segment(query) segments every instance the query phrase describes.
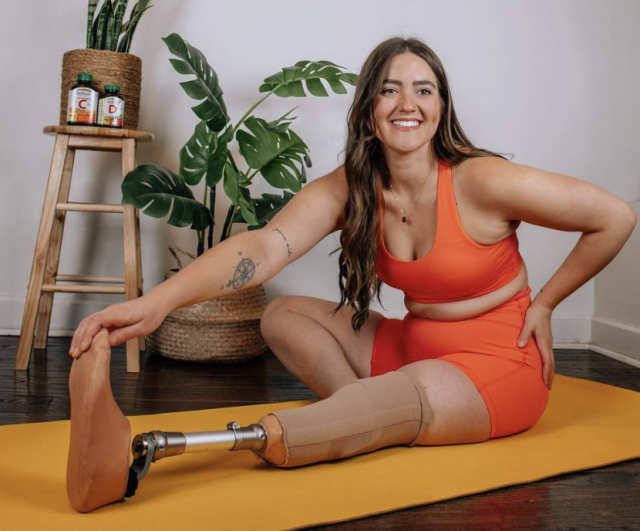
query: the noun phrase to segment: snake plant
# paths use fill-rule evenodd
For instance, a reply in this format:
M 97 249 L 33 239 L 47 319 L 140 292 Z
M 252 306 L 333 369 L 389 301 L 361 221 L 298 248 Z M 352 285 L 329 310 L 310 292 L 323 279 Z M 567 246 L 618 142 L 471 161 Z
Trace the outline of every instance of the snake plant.
M 129 20 L 124 22 L 125 11 L 129 0 L 103 0 L 98 10 L 99 0 L 88 0 L 87 39 L 86 47 L 91 49 L 115 51 L 129 53 L 133 36 L 141 17 L 151 6 L 152 0 L 140 0 L 136 3 L 131 11 Z
M 202 53 L 175 33 L 163 39 L 172 54 L 178 57 L 169 59 L 177 73 L 196 77 L 180 84 L 188 96 L 201 102 L 191 108 L 200 120 L 191 137 L 180 151 L 178 174 L 160 164 L 152 163 L 140 165 L 126 175 L 122 183 L 123 204 L 131 204 L 153 217 L 160 218 L 170 214 L 167 223 L 179 227 L 189 226 L 198 233 L 198 256 L 204 252 L 205 234 L 208 228 L 208 249 L 213 246 L 214 211 L 217 185 L 222 181 L 222 188 L 231 201 L 219 241 L 229 237 L 233 223 L 246 223 L 249 230 L 261 228 L 290 200 L 306 181 L 306 168 L 312 167 L 308 146 L 291 128 L 294 108 L 275 120 L 269 121 L 252 115 L 256 108 L 270 96 L 289 97 L 304 97 L 308 94 L 324 98 L 329 95 L 323 81 L 337 94 L 347 94 L 345 84 L 355 85 L 358 76 L 329 61 L 301 61 L 265 79 L 259 89 L 259 93 L 264 93 L 235 124 L 231 124 L 216 73 Z M 265 193 L 259 198 L 251 197 L 249 188 L 259 173 L 274 188 L 282 190 L 282 195 Z M 202 203 L 195 198 L 189 187 L 200 183 L 204 178 L 205 184 Z M 230 149 L 235 140 L 244 161 L 242 170 Z

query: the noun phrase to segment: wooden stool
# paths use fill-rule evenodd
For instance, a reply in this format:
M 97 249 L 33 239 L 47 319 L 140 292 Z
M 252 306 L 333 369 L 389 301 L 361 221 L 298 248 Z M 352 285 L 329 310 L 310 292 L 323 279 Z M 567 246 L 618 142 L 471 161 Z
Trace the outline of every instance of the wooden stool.
M 43 129 L 44 133 L 56 135 L 54 150 L 37 238 L 15 364 L 15 370 L 28 370 L 32 346 L 37 349 L 45 349 L 49 330 L 54 292 L 124 294 L 127 301 L 142 295 L 142 275 L 139 218 L 139 211 L 130 205 L 117 205 L 68 202 L 74 159 L 76 150 L 110 151 L 122 153 L 122 170 L 123 176 L 136 167 L 136 141 L 153 141 L 153 134 L 141 131 L 83 126 L 48 126 Z M 114 213 L 124 214 L 124 277 L 98 277 L 57 274 L 65 219 L 67 211 Z M 127 372 L 140 372 L 139 352 L 144 349 L 144 338 L 127 341 Z M 121 284 L 116 286 L 82 285 L 83 283 Z M 80 285 L 60 285 L 56 282 L 72 282 Z

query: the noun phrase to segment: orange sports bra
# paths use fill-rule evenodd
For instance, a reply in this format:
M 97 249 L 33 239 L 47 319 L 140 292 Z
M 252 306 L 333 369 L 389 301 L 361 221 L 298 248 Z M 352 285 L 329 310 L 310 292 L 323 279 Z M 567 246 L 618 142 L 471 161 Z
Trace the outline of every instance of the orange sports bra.
M 392 256 L 386 249 L 383 230 L 384 200 L 381 193 L 379 202 L 380 234 L 376 263 L 378 276 L 381 281 L 404 292 L 409 299 L 421 303 L 434 303 L 451 302 L 478 297 L 491 292 L 508 283 L 517 276 L 522 262 L 516 233 L 492 245 L 483 245 L 476 242 L 467 235 L 459 217 L 453 189 L 451 164 L 439 160 L 437 186 L 437 216 L 436 235 L 432 248 L 425 256 L 413 261 L 400 260 Z

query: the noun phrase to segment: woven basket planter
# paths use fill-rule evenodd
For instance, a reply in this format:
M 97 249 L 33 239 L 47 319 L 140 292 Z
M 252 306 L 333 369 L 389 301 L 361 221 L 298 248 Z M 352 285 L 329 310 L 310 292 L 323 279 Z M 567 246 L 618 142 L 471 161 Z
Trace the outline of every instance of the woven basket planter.
M 232 295 L 172 311 L 165 319 L 159 328 L 147 336 L 147 344 L 152 352 L 171 359 L 201 362 L 231 363 L 249 360 L 259 356 L 268 349 L 260 331 L 260 320 L 266 306 L 266 295 L 262 284 L 255 287 L 241 290 Z M 176 273 L 172 271 L 167 274 L 167 278 Z
M 72 86 L 76 84 L 78 73 L 86 72 L 93 75 L 93 85 L 100 93 L 104 94 L 104 86 L 108 84 L 120 85 L 120 93 L 125 101 L 125 107 L 123 128 L 137 130 L 139 114 L 142 74 L 142 62 L 140 58 L 134 55 L 127 53 L 88 49 L 79 49 L 66 52 L 63 56 L 60 113 L 60 125 L 65 125 L 67 120 L 68 100 L 68 93 Z

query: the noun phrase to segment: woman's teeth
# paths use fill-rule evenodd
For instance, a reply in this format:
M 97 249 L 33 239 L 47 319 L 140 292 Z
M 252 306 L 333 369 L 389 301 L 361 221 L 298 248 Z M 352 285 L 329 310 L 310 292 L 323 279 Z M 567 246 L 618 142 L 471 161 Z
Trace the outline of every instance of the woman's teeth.
M 419 125 L 419 121 L 392 121 L 393 124 L 400 127 L 415 127 Z

